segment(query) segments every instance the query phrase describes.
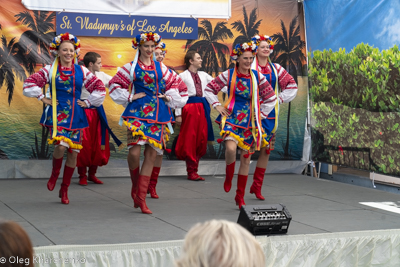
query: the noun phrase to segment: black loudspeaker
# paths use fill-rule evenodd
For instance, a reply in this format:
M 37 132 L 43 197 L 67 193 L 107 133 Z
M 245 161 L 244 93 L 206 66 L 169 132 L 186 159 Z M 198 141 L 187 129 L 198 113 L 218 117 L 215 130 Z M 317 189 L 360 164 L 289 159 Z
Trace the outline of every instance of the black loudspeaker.
M 286 234 L 292 217 L 284 205 L 280 204 L 270 204 L 268 205 L 252 205 L 242 206 L 240 212 L 237 223 L 244 227 L 254 235 Z

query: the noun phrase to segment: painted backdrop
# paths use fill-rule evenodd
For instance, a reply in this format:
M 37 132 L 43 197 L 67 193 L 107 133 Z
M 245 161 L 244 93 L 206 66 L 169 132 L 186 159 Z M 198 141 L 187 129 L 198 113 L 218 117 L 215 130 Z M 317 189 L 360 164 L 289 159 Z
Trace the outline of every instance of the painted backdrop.
M 229 56 L 233 46 L 250 38 L 257 33 L 270 35 L 281 42 L 275 46 L 273 61 L 279 63 L 298 79 L 300 89 L 296 98 L 290 105 L 281 105 L 280 117 L 275 150 L 271 155 L 271 159 L 288 159 L 299 160 L 302 156 L 307 95 L 307 78 L 302 76 L 305 63 L 305 49 L 304 32 L 301 24 L 303 20 L 299 13 L 297 0 L 240 1 L 234 0 L 232 4 L 232 16 L 229 20 L 219 19 L 198 19 L 198 27 L 205 33 L 195 40 L 165 40 L 168 50 L 164 63 L 179 72 L 184 70 L 183 57 L 188 49 L 196 49 L 203 57 L 203 67 L 205 71 L 215 76 L 233 65 Z M 0 36 L 2 40 L 0 47 L 0 157 L 4 159 L 48 159 L 53 151 L 46 143 L 48 133 L 38 124 L 39 119 L 44 106 L 35 99 L 22 96 L 22 85 L 25 78 L 44 65 L 53 62 L 46 46 L 55 35 L 55 12 L 26 10 L 19 0 L 8 0 L 0 6 Z M 78 36 L 81 41 L 81 58 L 87 51 L 94 51 L 102 55 L 103 71 L 110 75 L 115 75 L 117 68 L 134 59 L 135 50 L 131 49 L 131 38 L 88 37 Z M 107 96 L 104 105 L 110 126 L 121 139 L 125 140 L 126 130 L 117 124 L 123 108 L 117 105 Z M 224 146 L 216 142 L 208 148 L 206 158 L 224 158 Z M 112 147 L 112 158 L 126 159 L 127 149 L 119 151 Z M 219 136 L 218 126 L 214 125 L 215 136 Z M 211 117 L 216 118 L 217 114 L 213 109 Z M 165 155 L 166 158 L 173 159 L 174 155 Z M 221 101 L 225 100 L 224 95 L 220 95 Z M 174 135 L 179 134 L 179 128 Z M 169 146 L 174 145 L 171 140 Z

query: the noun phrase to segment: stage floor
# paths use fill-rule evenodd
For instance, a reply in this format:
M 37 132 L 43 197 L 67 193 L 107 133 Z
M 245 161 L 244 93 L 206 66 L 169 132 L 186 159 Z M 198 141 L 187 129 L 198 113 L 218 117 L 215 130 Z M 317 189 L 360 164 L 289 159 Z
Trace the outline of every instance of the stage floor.
M 223 189 L 224 176 L 205 176 L 206 180 L 198 182 L 189 181 L 184 176 L 161 176 L 157 188 L 160 199 L 147 198 L 147 205 L 153 211 L 152 215 L 141 214 L 140 209 L 133 208 L 133 202 L 130 196 L 131 184 L 130 178 L 102 178 L 104 185 L 98 185 L 91 183 L 87 186 L 79 186 L 77 178 L 73 178 L 69 191 L 70 205 L 62 205 L 57 193 L 62 179 L 59 179 L 56 189 L 51 192 L 46 188 L 47 179 L 0 179 L 0 218 L 17 221 L 26 229 L 32 240 L 35 247 L 39 246 L 73 244 L 79 245 L 90 244 L 110 244 L 178 240 L 183 239 L 186 233 L 195 223 L 213 219 L 224 219 L 236 222 L 240 211 L 234 201 L 236 186 L 236 175 L 235 175 L 231 192 L 225 193 Z M 266 201 L 257 200 L 254 195 L 248 192 L 253 178 L 250 176 L 247 185 L 245 201 L 248 205 L 284 203 L 293 217 L 287 235 L 292 235 L 400 228 L 400 195 L 373 189 L 300 175 L 290 174 L 267 174 L 262 188 Z M 360 202 L 378 202 L 391 208 L 393 212 L 360 204 Z

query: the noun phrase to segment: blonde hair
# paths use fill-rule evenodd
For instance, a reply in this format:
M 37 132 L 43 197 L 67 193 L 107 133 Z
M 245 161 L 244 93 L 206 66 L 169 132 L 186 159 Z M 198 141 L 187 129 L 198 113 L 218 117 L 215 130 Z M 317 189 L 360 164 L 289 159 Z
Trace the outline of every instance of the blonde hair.
M 224 220 L 211 220 L 203 223 L 199 223 L 192 227 L 186 235 L 181 256 L 176 262 L 176 267 L 218 267 L 222 266 L 227 267 L 258 267 L 265 266 L 265 257 L 259 242 L 244 228 L 236 223 L 231 222 Z

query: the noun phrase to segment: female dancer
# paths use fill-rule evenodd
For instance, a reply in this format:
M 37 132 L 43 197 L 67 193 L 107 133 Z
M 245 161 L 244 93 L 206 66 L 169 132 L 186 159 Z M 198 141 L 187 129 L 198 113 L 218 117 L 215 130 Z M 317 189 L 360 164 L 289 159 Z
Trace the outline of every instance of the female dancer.
M 272 86 L 278 98 L 278 100 L 273 110 L 268 115 L 268 117 L 262 120 L 262 126 L 264 131 L 267 135 L 266 140 L 270 145 L 261 150 L 253 177 L 253 183 L 250 189 L 250 193 L 255 194 L 258 199 L 262 200 L 266 199 L 261 195 L 261 190 L 265 173 L 269 159 L 270 151 L 274 150 L 275 134 L 278 126 L 279 104 L 287 103 L 293 100 L 297 93 L 297 85 L 292 76 L 282 67 L 278 64 L 272 63 L 269 57 L 273 50 L 273 41 L 268 35 L 256 35 L 251 39 L 259 46 L 256 57 L 252 65 L 252 69 L 258 71 L 264 75 Z M 281 92 L 277 91 L 280 87 Z
M 156 191 L 156 185 L 158 181 L 158 178 L 162 164 L 163 154 L 159 155 L 157 155 L 154 164 L 150 178 L 149 186 L 148 189 L 147 193 L 150 194 L 151 198 L 155 198 L 158 199 L 159 197 Z M 154 54 L 156 61 L 161 62 L 164 60 L 166 52 L 166 45 L 164 42 L 160 41 L 156 47 L 155 46 Z M 168 107 L 170 113 L 172 114 L 172 113 Z
M 124 122 L 128 129 L 128 146 L 129 152 L 127 158 L 131 176 L 132 184 L 131 196 L 134 200 L 134 208 L 140 207 L 143 213 L 152 214 L 151 210 L 147 206 L 145 200 L 155 159 L 158 154 L 162 154 L 165 147 L 166 138 L 169 131 L 167 125 L 173 121 L 172 114 L 169 112 L 168 107 L 173 108 L 183 107 L 187 100 L 187 90 L 186 86 L 183 82 L 176 74 L 172 72 L 161 62 L 153 61 L 153 54 L 155 47 L 161 41 L 161 37 L 155 33 L 150 32 L 138 35 L 132 40 L 133 48 L 139 49 L 133 61 L 124 65 L 110 81 L 110 97 L 118 104 L 125 105 L 126 108 L 122 115 Z M 144 160 L 139 175 L 140 154 L 141 146 L 145 145 L 144 156 Z
M 250 42 L 248 43 L 238 44 L 232 52 L 231 58 L 236 61 L 236 67 L 222 73 L 208 84 L 205 90 L 205 96 L 207 100 L 220 114 L 216 120 L 221 128 L 220 134 L 223 138 L 217 141 L 225 141 L 226 176 L 224 184 L 224 190 L 229 193 L 235 168 L 236 152 L 237 147 L 241 148 L 240 165 L 238 176 L 237 189 L 235 198 L 236 204 L 241 208 L 245 203 L 243 198 L 248 176 L 250 160 L 251 155 L 255 150 L 259 150 L 268 144 L 263 138 L 261 123 L 261 118 L 266 116 L 273 108 L 276 102 L 276 96 L 271 86 L 266 79 L 266 78 L 250 68 L 257 49 L 256 43 Z M 218 99 L 217 94 L 226 85 L 228 89 L 228 100 L 223 108 Z
M 65 33 L 54 38 L 50 46 L 50 50 L 55 54 L 56 58 L 52 65 L 47 65 L 38 72 L 28 77 L 24 83 L 23 90 L 24 95 L 30 97 L 35 97 L 39 100 L 48 105 L 43 113 L 40 124 L 50 129 L 51 138 L 48 144 L 55 144 L 53 156 L 53 167 L 51 176 L 47 184 L 48 189 L 52 191 L 56 184 L 62 164 L 64 152 L 67 150 L 67 158 L 64 169 L 63 179 L 59 195 L 63 204 L 68 204 L 69 201 L 67 193 L 76 164 L 77 160 L 77 156 L 82 146 L 82 133 L 84 128 L 88 127 L 88 123 L 84 109 L 90 106 L 99 106 L 103 103 L 106 93 L 104 84 L 85 67 L 73 63 L 80 48 L 79 40 L 71 34 Z M 51 99 L 46 98 L 41 91 L 45 84 L 49 84 Z M 83 85 L 90 94 L 85 102 L 80 100 Z

